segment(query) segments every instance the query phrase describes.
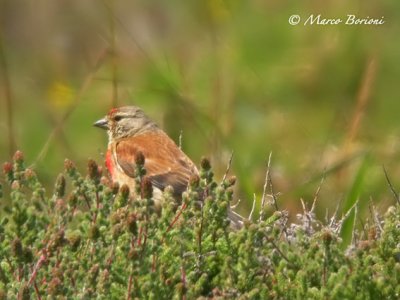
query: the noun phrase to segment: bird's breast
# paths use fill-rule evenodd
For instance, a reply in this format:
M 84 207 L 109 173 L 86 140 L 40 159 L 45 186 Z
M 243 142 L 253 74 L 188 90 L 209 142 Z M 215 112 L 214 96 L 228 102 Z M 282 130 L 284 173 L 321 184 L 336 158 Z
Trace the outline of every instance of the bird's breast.
M 109 149 L 106 154 L 106 156 L 105 163 L 108 170 L 112 178 L 114 178 L 115 172 L 114 168 L 114 164 L 112 155 L 112 151 Z

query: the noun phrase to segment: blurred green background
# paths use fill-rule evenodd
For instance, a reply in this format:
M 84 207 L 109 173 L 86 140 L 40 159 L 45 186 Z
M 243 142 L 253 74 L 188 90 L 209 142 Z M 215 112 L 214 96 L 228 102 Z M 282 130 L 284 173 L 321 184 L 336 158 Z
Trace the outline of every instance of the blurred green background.
M 271 175 L 279 206 L 294 212 L 301 208 L 300 199 L 311 202 L 324 174 L 325 179 L 319 194 L 319 213 L 324 216 L 327 208 L 331 214 L 338 203 L 346 210 L 358 199 L 366 215 L 370 201 L 379 207 L 394 203 L 382 169 L 384 164 L 394 185 L 400 186 L 400 121 L 400 2 L 395 0 L 375 1 L 224 1 L 220 0 L 190 1 L 77 1 L 40 1 L 0 0 L 1 79 L 0 84 L 0 161 L 7 161 L 16 148 L 24 152 L 28 165 L 33 164 L 40 177 L 51 188 L 56 174 L 63 170 L 63 161 L 67 157 L 75 161 L 83 173 L 88 158 L 93 158 L 102 163 L 107 141 L 105 133 L 91 125 L 113 106 L 131 104 L 139 105 L 177 142 L 182 131 L 184 151 L 198 164 L 202 156 L 211 157 L 218 181 L 223 177 L 232 150 L 234 154 L 231 173 L 238 177 L 236 196 L 242 200 L 238 211 L 249 213 L 254 196 L 258 206 L 261 199 L 269 153 L 272 152 Z M 303 20 L 312 14 L 330 18 L 345 18 L 348 13 L 359 17 L 384 18 L 385 24 L 378 26 L 371 25 L 291 26 L 287 19 L 297 13 Z

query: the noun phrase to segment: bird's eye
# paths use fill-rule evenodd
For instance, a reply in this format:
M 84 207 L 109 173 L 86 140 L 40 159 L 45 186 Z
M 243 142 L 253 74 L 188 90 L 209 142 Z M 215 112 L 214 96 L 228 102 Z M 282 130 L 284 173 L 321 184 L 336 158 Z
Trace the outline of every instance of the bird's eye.
M 118 122 L 119 121 L 123 118 L 120 116 L 116 116 L 115 115 L 114 120 Z

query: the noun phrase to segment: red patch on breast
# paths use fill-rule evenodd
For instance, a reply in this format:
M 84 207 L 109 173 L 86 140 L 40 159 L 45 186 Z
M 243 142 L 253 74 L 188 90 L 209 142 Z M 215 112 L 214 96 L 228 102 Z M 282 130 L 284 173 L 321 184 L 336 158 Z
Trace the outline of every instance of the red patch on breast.
M 111 150 L 108 150 L 106 154 L 105 164 L 111 176 L 112 177 L 113 177 L 114 171 L 114 167 L 112 155 Z

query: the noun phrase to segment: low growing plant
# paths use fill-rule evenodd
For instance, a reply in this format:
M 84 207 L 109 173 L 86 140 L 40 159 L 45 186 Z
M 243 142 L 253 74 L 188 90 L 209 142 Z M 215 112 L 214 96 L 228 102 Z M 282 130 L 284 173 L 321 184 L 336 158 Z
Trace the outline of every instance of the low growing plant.
M 314 213 L 315 205 L 299 214 L 297 223 L 289 224 L 287 211 L 277 211 L 268 215 L 269 208 L 263 208 L 257 221 L 245 220 L 242 229 L 232 229 L 229 223 L 228 210 L 233 194 L 234 178 L 229 178 L 220 183 L 215 182 L 208 162 L 203 160 L 200 178 L 193 178 L 181 201 L 174 199 L 172 190 L 167 188 L 160 206 L 152 200 L 152 183 L 146 178 L 143 164 L 136 165 L 137 197 L 130 197 L 129 187 L 113 184 L 93 160 L 88 161 L 87 176 L 82 176 L 71 161 L 65 160 L 65 171 L 56 178 L 53 193 L 49 197 L 34 171 L 25 167 L 22 152 L 16 152 L 12 163 L 3 164 L 4 178 L 0 186 L 1 206 L 0 239 L 0 299 L 207 299 L 400 299 L 400 209 L 398 205 L 389 208 L 383 218 L 374 212 L 374 221 L 365 230 L 365 236 L 360 235 L 346 250 L 342 249 L 339 235 L 344 218 L 333 217 L 325 222 L 317 220 Z

